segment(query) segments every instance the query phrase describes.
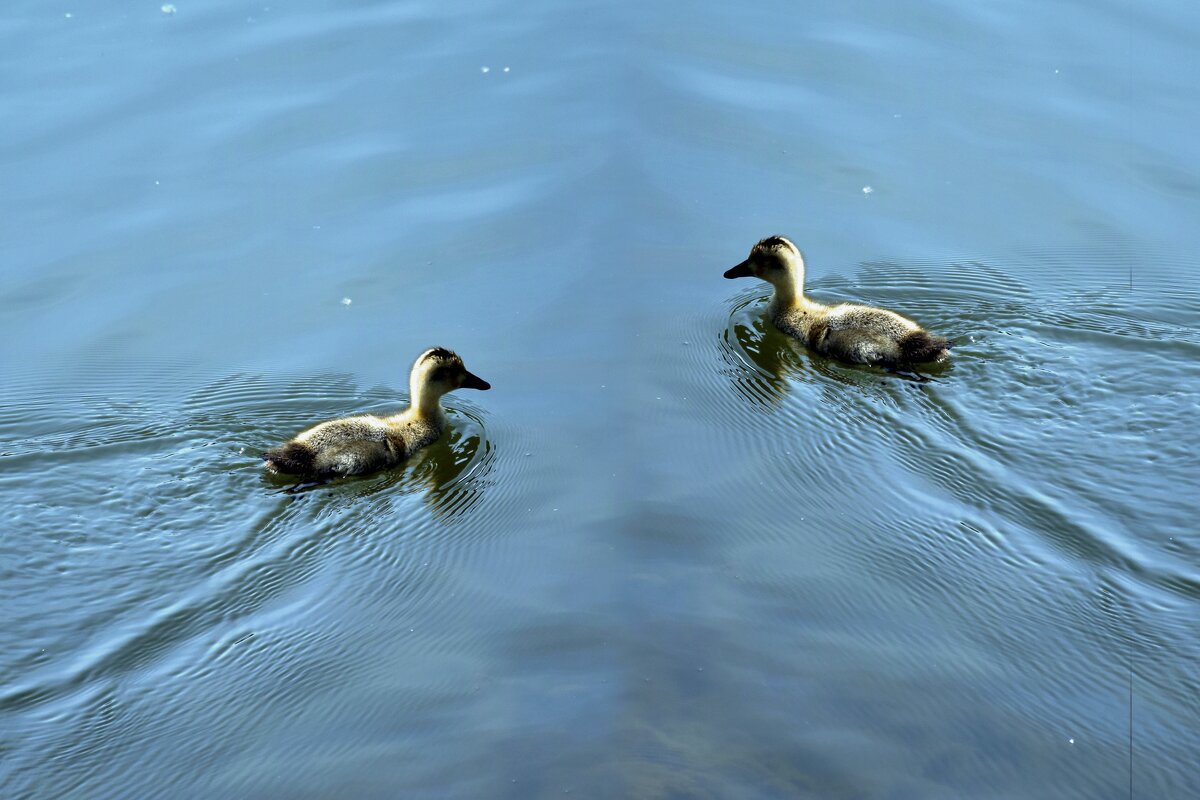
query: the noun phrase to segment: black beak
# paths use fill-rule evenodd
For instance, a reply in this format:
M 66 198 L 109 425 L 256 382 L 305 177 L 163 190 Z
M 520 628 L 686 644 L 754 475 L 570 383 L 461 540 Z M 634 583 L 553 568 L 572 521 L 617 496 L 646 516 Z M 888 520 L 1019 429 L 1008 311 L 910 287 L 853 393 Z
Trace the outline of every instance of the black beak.
M 751 264 L 750 259 L 744 261 L 724 272 L 725 279 L 732 279 L 744 277 L 752 277 Z
M 466 371 L 461 386 L 467 388 L 481 390 L 487 390 L 491 388 L 490 384 L 477 376 Z

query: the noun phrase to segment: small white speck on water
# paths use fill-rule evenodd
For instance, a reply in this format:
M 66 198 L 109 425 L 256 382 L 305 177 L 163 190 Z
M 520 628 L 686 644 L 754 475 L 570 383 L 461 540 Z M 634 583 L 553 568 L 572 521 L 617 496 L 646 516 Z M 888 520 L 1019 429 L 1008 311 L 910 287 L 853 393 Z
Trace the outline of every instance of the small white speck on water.
M 1059 69 L 1055 69 L 1054 72 L 1054 74 L 1060 74 L 1060 70 Z
M 314 230 L 320 230 L 322 226 L 318 225 L 313 225 L 312 228 Z
M 875 189 L 869 185 L 862 187 L 862 193 L 865 195 L 869 195 L 873 193 Z
M 902 116 L 901 114 L 893 114 L 893 118 L 895 119 L 899 119 L 903 117 Z
M 153 183 L 157 186 L 160 185 L 160 181 L 157 180 Z
M 524 455 L 524 457 L 531 457 L 531 452 L 525 452 Z
M 555 512 L 559 511 L 558 510 L 558 508 L 553 508 L 552 510 Z
M 1072 745 L 1075 743 L 1075 739 L 1073 738 L 1069 738 L 1068 741 L 1068 743 Z
M 488 66 L 481 66 L 480 69 L 481 73 L 486 74 L 490 72 L 490 67 Z
M 510 67 L 506 66 L 503 68 L 503 72 L 505 73 L 509 73 L 510 71 Z
M 167 3 L 169 4 L 163 4 L 160 9 L 163 14 L 175 14 L 177 11 L 176 5 Z
M 73 18 L 73 14 L 69 12 L 68 12 L 64 14 L 65 18 L 69 19 Z
M 683 340 L 682 343 L 683 346 L 689 346 L 690 342 L 686 340 Z
M 340 302 L 344 306 L 350 306 L 353 302 L 351 298 L 347 297 L 343 297 Z

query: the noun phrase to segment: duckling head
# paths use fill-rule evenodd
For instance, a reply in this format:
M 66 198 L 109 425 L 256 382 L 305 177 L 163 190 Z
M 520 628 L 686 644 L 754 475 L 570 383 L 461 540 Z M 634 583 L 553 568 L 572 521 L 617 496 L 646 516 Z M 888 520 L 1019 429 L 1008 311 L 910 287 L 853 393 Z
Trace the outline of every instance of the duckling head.
M 804 259 L 798 248 L 789 240 L 781 236 L 772 236 L 761 240 L 755 244 L 746 260 L 731 268 L 724 273 L 725 278 L 755 277 L 773 284 L 780 293 L 790 295 L 802 291 L 804 280 Z
M 433 410 L 443 395 L 456 389 L 467 388 L 482 390 L 491 389 L 490 384 L 467 370 L 460 356 L 453 352 L 444 348 L 436 347 L 423 352 L 414 363 L 410 376 L 410 390 L 413 407 L 420 410 Z

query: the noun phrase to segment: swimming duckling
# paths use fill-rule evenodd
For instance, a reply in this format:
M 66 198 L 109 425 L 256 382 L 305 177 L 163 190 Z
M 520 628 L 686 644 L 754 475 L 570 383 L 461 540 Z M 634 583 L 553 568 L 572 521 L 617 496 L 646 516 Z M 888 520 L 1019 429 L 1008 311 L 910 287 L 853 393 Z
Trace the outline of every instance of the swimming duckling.
M 364 415 L 326 421 L 306 430 L 287 442 L 262 454 L 267 468 L 273 472 L 320 479 L 371 472 L 398 464 L 439 438 L 448 423 L 439 399 L 446 393 L 459 388 L 490 389 L 490 384 L 466 370 L 461 358 L 453 352 L 442 348 L 433 348 L 422 353 L 413 365 L 410 376 L 411 406 L 393 416 Z
M 781 236 L 771 236 L 756 243 L 747 259 L 723 273 L 725 278 L 756 277 L 771 283 L 774 291 L 768 306 L 768 314 L 776 327 L 785 333 L 801 340 L 818 352 L 847 362 L 892 367 L 944 360 L 952 344 L 948 339 L 931 334 L 913 321 L 891 311 L 880 308 L 845 303 L 827 306 L 804 296 L 804 262 L 802 254 L 792 242 Z

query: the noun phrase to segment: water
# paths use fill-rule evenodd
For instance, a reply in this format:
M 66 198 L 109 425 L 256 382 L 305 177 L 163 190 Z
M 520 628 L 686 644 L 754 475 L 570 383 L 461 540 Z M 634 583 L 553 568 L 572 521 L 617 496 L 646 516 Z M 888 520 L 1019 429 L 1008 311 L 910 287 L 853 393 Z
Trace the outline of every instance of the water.
M 3 93 L 0 468 L 0 793 L 7 797 L 1129 797 L 1200 796 L 1200 536 L 1196 532 L 1200 391 L 1200 295 L 1194 280 L 1200 188 L 1194 60 L 1200 10 L 1191 3 L 659 4 L 304 2 L 268 6 L 222 1 L 176 7 L 14 4 L 0 29 Z M 720 279 L 758 237 L 784 233 L 805 248 L 814 296 L 886 304 L 959 341 L 953 360 L 924 385 L 814 357 L 763 324 L 765 287 Z M 321 418 L 403 406 L 411 359 L 432 344 L 455 348 L 494 391 L 452 395 L 453 433 L 406 468 L 293 496 L 261 473 L 255 454 Z

